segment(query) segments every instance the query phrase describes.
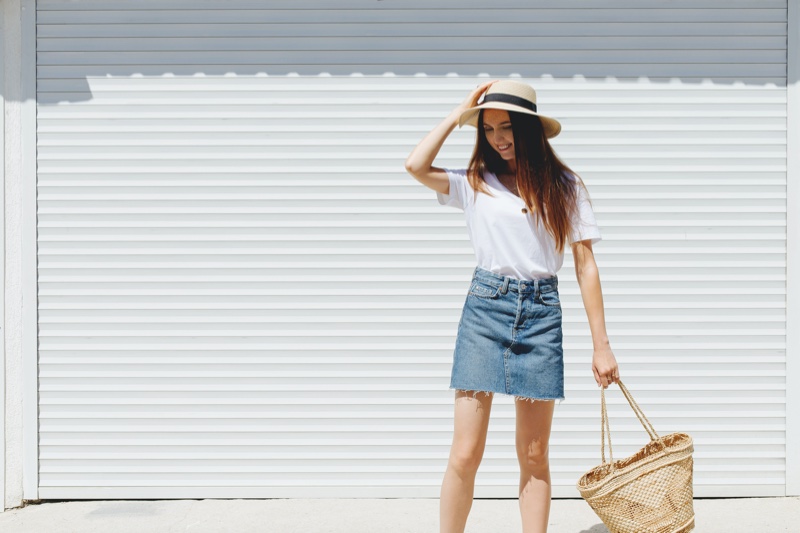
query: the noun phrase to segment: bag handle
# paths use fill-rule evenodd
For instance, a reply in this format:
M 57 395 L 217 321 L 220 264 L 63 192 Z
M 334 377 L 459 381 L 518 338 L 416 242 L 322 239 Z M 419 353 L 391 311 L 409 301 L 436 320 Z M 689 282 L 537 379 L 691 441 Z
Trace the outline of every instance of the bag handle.
M 611 445 L 610 427 L 609 422 L 605 398 L 605 388 L 601 387 L 601 452 L 602 464 L 606 464 L 605 455 L 605 442 L 607 434 L 609 448 L 611 469 L 614 470 L 613 451 Z M 661 442 L 662 446 L 665 446 L 656 432 L 654 428 L 621 380 L 616 381 L 631 407 L 639 420 L 648 434 L 652 442 Z

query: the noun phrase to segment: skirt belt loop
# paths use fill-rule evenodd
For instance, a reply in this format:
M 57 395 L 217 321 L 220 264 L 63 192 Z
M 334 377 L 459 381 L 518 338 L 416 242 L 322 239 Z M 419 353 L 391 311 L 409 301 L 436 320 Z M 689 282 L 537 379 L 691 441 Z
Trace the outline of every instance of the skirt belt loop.
M 502 286 L 501 290 L 502 294 L 506 294 L 508 292 L 509 282 L 510 284 L 510 279 L 507 275 L 504 280 L 503 286 Z

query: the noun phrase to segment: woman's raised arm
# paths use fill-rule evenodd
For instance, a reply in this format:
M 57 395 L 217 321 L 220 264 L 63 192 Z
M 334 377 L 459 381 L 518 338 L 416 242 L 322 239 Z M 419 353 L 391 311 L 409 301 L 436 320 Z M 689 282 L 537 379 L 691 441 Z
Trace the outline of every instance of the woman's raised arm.
M 459 118 L 463 112 L 476 105 L 481 95 L 497 80 L 493 80 L 479 86 L 457 107 L 441 122 L 423 138 L 406 159 L 405 170 L 426 187 L 443 194 L 449 194 L 449 180 L 444 170 L 432 165 L 446 139 L 457 125 Z

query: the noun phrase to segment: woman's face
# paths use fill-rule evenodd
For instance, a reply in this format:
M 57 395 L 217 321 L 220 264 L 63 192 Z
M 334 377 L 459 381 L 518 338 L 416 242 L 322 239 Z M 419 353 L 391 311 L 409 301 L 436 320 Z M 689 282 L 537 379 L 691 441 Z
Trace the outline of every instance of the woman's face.
M 492 147 L 503 159 L 507 161 L 515 159 L 515 154 L 512 127 L 509 114 L 506 110 L 494 109 L 484 109 L 483 116 L 484 133 L 488 142 Z

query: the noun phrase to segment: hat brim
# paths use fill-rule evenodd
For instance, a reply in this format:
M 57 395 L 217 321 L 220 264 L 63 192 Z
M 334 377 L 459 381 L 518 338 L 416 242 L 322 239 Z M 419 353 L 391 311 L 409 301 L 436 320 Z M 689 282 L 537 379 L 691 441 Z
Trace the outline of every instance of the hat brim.
M 559 121 L 553 118 L 542 115 L 525 108 L 504 102 L 486 102 L 464 111 L 459 118 L 459 128 L 466 124 L 477 127 L 478 123 L 478 117 L 481 109 L 498 109 L 522 113 L 539 117 L 542 122 L 547 139 L 557 136 L 561 130 L 561 125 Z

